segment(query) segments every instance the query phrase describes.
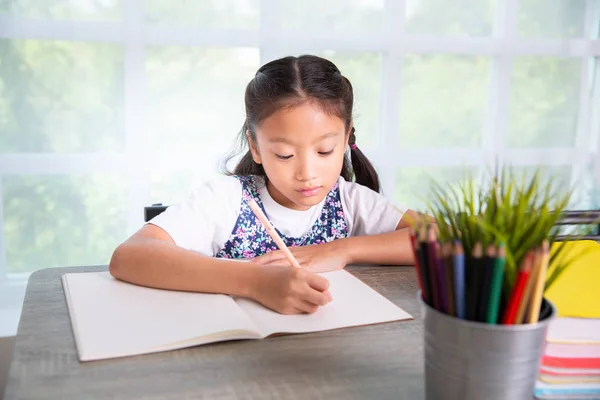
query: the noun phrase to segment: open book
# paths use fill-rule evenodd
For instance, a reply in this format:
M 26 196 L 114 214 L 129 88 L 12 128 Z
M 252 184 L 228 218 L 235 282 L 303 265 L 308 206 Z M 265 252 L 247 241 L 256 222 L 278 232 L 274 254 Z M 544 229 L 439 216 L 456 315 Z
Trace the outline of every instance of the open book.
M 351 274 L 344 270 L 321 274 L 329 280 L 333 301 L 313 314 L 283 315 L 270 310 L 251 300 L 223 295 L 173 291 L 141 287 L 114 279 L 108 272 L 90 273 L 70 273 L 63 275 L 62 279 L 80 362 L 164 351 L 228 340 L 251 339 L 261 339 L 277 333 L 304 333 L 408 319 L 412 317 Z

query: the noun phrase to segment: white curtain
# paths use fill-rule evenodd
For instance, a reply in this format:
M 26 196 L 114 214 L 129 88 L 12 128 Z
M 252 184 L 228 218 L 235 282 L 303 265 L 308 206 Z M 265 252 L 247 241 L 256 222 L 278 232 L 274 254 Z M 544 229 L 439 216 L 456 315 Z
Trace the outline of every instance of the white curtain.
M 384 194 L 406 207 L 421 208 L 430 178 L 452 183 L 465 173 L 479 174 L 499 162 L 527 170 L 540 166 L 577 189 L 573 208 L 600 207 L 598 150 L 600 99 L 600 0 L 193 0 L 184 1 L 150 0 L 3 0 L 0 9 L 0 336 L 14 334 L 28 274 L 42 268 L 108 263 L 113 248 L 142 225 L 142 207 L 156 202 L 173 203 L 195 184 L 218 173 L 218 160 L 230 149 L 243 121 L 243 91 L 259 65 L 279 56 L 311 53 L 329 57 L 354 84 L 358 145 L 372 158 L 382 177 Z

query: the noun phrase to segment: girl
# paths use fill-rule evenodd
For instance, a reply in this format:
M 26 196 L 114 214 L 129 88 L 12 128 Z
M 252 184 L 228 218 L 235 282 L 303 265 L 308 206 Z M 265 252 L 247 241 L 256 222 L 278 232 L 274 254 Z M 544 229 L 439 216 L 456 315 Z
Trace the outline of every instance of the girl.
M 247 86 L 245 94 L 246 121 L 240 134 L 248 150 L 232 173 L 207 183 L 178 204 L 173 205 L 139 230 L 115 250 L 110 261 L 110 273 L 116 278 L 140 285 L 168 289 L 228 294 L 248 297 L 280 313 L 310 313 L 331 301 L 326 278 L 314 273 L 340 269 L 351 263 L 390 264 L 412 264 L 413 260 L 407 228 L 409 211 L 404 215 L 379 193 L 379 180 L 374 168 L 357 146 L 352 116 L 353 92 L 351 84 L 329 60 L 307 55 L 279 59 L 262 66 Z M 292 268 L 248 206 L 249 197 L 256 200 L 303 268 Z M 253 259 L 248 263 L 233 262 L 238 258 Z

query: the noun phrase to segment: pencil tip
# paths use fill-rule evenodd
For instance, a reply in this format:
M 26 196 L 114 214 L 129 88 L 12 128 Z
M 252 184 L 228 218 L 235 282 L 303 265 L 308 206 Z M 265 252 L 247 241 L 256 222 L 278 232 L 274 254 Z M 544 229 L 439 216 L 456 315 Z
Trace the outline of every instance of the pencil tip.
M 505 248 L 502 244 L 500 247 L 499 245 L 498 252 L 498 257 L 500 258 L 504 258 L 505 256 Z
M 430 225 L 428 232 L 428 237 L 429 241 L 435 241 L 436 239 L 436 233 L 434 229 Z
M 547 239 L 543 241 L 542 245 L 542 249 L 544 253 L 548 252 L 549 250 L 549 242 Z

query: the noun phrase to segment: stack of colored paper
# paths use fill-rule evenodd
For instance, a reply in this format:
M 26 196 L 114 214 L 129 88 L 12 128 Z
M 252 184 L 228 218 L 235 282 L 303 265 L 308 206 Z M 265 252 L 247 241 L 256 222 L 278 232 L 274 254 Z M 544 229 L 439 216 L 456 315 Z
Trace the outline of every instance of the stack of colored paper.
M 551 322 L 548 332 L 545 353 L 542 359 L 539 378 L 536 385 L 535 396 L 541 399 L 570 398 L 589 398 L 600 399 L 600 319 L 564 318 L 558 318 Z
M 558 316 L 549 326 L 545 354 L 542 359 L 539 377 L 536 385 L 535 394 L 538 399 L 600 399 L 600 246 L 597 242 L 577 241 L 568 244 L 568 251 L 572 254 L 578 252 L 586 253 L 564 272 L 556 283 L 549 288 L 545 295 L 556 307 Z

